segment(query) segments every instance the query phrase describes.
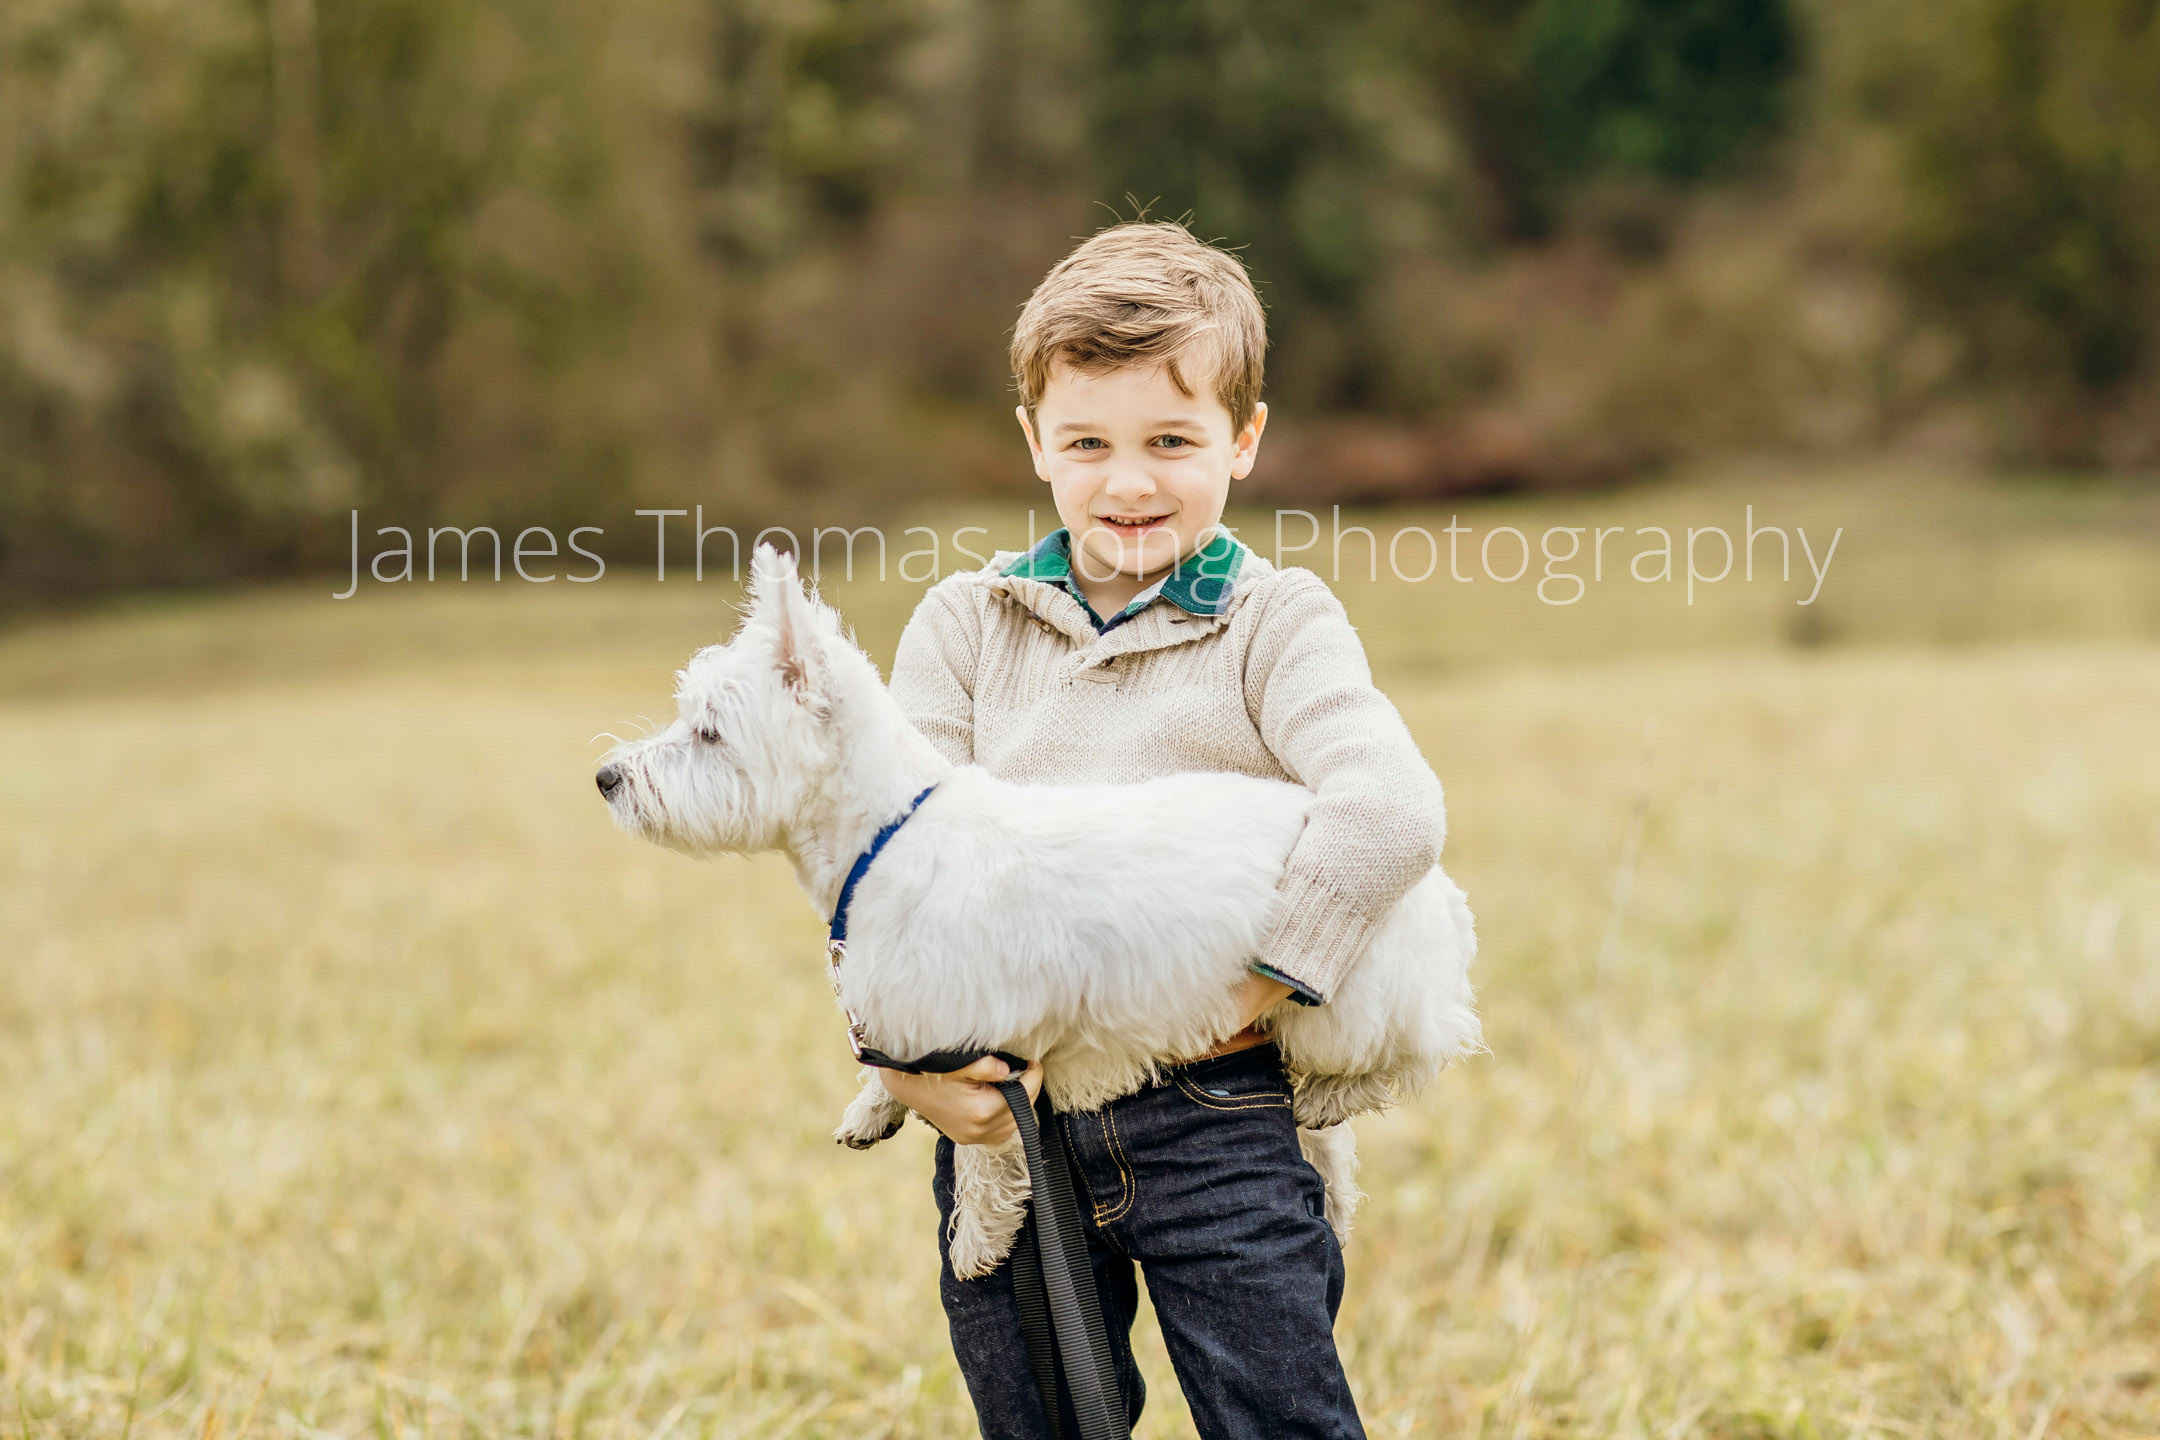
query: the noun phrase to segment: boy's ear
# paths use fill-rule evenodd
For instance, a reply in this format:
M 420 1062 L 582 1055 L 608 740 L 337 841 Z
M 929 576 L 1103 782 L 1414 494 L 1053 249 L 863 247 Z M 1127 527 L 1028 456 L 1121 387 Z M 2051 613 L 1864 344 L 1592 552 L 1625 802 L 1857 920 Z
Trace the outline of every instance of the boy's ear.
M 767 623 L 774 638 L 775 663 L 783 683 L 797 699 L 821 712 L 824 708 L 826 666 L 821 633 L 812 604 L 802 588 L 795 558 L 766 543 L 756 547 L 751 568 L 752 614 Z
M 1234 450 L 1230 473 L 1233 479 L 1242 480 L 1249 475 L 1256 461 L 1258 448 L 1268 420 L 1268 408 L 1264 402 L 1255 402 L 1253 415 L 1233 441 Z
M 1048 481 L 1047 462 L 1026 405 L 1018 405 L 1015 410 L 1016 417 L 1022 429 L 1030 450 L 1033 466 L 1039 478 Z

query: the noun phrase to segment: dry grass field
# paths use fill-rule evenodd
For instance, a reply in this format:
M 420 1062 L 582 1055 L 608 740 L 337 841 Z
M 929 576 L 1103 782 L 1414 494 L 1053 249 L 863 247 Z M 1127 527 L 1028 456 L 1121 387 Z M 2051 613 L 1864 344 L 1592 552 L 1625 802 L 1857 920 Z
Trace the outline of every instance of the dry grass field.
M 1340 1339 L 1374 1436 L 2071 1437 L 2160 1435 L 2160 498 L 2120 489 L 1766 473 L 1575 500 L 1466 506 L 1469 524 L 1693 523 L 1740 509 L 1848 530 L 1818 612 L 1796 618 L 1791 592 L 1729 584 L 1686 607 L 1672 588 L 1608 583 L 1563 611 L 1514 586 L 1346 582 L 1342 593 L 1451 797 L 1450 867 L 1478 908 L 1490 1054 L 1361 1132 L 1371 1201 L 1353 1241 Z M 443 586 L 332 603 L 328 584 L 119 604 L 0 632 L 0 1436 L 922 1437 L 973 1433 L 937 1309 L 926 1129 L 859 1156 L 824 1138 L 853 1083 L 819 968 L 820 926 L 780 860 L 690 863 L 614 833 L 589 786 L 597 733 L 663 712 L 671 668 L 730 624 L 727 590 L 617 576 L 595 587 Z M 915 587 L 831 586 L 882 662 Z M 1190 1433 L 1158 1341 L 1146 1436 Z

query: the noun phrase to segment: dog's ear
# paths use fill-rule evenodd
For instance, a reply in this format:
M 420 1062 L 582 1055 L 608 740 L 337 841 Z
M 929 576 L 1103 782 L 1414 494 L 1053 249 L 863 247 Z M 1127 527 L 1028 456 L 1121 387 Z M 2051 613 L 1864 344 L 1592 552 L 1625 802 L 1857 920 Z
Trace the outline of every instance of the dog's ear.
M 799 700 L 820 713 L 825 707 L 827 663 L 814 607 L 802 587 L 795 558 L 762 543 L 754 551 L 752 569 L 753 613 L 764 618 L 775 640 L 775 661 L 782 681 Z

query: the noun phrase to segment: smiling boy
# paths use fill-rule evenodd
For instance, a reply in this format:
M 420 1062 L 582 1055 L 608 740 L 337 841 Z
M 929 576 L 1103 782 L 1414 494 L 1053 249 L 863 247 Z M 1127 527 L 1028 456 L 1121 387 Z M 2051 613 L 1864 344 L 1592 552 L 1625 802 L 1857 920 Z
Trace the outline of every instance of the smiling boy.
M 1017 782 L 1136 781 L 1183 771 L 1234 771 L 1306 785 L 1318 797 L 1286 866 L 1269 935 L 1241 988 L 1243 1025 L 1203 1055 L 1166 1065 L 1162 1079 L 1095 1112 L 1055 1117 L 1087 1214 L 1088 1247 L 1131 1419 L 1145 1398 L 1128 1342 L 1141 1266 L 1179 1380 L 1203 1437 L 1363 1435 L 1331 1331 L 1344 1279 L 1341 1249 L 1323 1214 L 1323 1183 L 1301 1151 L 1280 1055 L 1259 1021 L 1277 1003 L 1325 1004 L 1393 905 L 1436 862 L 1445 832 L 1441 787 L 1391 703 L 1373 685 L 1365 653 L 1338 600 L 1314 573 L 1272 565 L 1220 526 L 1231 483 L 1251 472 L 1268 416 L 1259 398 L 1266 333 L 1260 303 L 1240 263 L 1174 224 L 1131 224 L 1100 231 L 1051 271 L 1024 307 L 1011 344 L 1021 427 L 1063 525 L 1035 546 L 941 581 L 923 599 L 901 639 L 890 688 L 913 723 L 950 758 Z M 957 1356 L 987 1438 L 1049 1436 L 1006 1270 L 960 1280 L 941 1236 L 942 1295 Z M 952 1143 L 993 1144 L 1012 1133 L 997 1059 L 942 1077 L 885 1075 L 888 1091 L 940 1130 L 934 1191 L 945 1223 L 952 1217 Z M 1105 905 L 1145 903 L 1144 897 L 1104 896 Z

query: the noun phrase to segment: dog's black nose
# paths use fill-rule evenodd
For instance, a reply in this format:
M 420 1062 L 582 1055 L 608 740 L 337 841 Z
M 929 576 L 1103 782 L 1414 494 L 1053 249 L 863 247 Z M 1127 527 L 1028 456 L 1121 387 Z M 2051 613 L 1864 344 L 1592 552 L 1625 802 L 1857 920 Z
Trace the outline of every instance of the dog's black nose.
M 622 782 L 622 774 L 617 766 L 610 764 L 600 768 L 595 777 L 597 786 L 604 799 L 611 798 Z

